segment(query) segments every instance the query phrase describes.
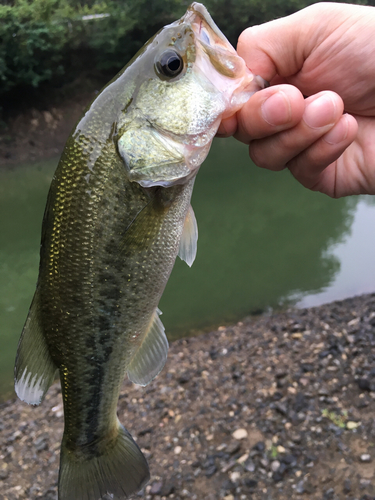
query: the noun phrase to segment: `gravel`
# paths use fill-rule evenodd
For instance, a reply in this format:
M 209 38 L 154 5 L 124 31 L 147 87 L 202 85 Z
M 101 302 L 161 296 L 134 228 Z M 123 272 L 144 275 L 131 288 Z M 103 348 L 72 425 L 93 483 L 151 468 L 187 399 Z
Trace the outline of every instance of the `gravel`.
M 172 343 L 166 367 L 148 387 L 142 389 L 125 380 L 118 406 L 119 417 L 135 438 L 148 459 L 152 477 L 145 489 L 133 498 L 151 500 L 188 499 L 203 500 L 375 500 L 375 293 L 305 310 L 290 309 L 283 313 L 247 318 L 235 325 Z M 14 399 L 0 405 L 0 500 L 26 499 L 56 500 L 60 440 L 64 429 L 60 387 L 54 384 L 40 407 L 31 407 Z

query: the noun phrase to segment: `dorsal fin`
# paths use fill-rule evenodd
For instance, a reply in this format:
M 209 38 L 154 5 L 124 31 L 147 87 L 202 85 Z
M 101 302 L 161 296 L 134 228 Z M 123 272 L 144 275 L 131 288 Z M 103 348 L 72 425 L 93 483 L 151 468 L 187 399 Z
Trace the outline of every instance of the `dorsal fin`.
M 15 367 L 15 390 L 19 398 L 29 404 L 39 405 L 54 379 L 57 368 L 53 362 L 40 324 L 40 298 L 38 288 L 34 296 L 19 343 L 17 353 Z
M 168 350 L 168 341 L 166 337 L 164 327 L 159 317 L 161 312 L 157 307 L 152 316 L 149 327 L 140 346 L 136 351 L 127 369 L 128 377 L 132 382 L 142 386 L 147 385 L 151 380 L 157 376 L 164 366 L 167 358 Z
M 195 259 L 197 251 L 197 247 L 198 231 L 197 224 L 195 216 L 193 209 L 190 204 L 190 206 L 185 219 L 182 236 L 181 237 L 178 255 L 183 260 L 191 267 Z

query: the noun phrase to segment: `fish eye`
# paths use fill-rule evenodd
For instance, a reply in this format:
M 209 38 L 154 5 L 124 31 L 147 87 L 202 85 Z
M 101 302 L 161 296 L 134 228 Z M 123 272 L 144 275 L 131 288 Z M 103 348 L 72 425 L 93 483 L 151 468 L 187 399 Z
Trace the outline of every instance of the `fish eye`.
M 175 77 L 180 74 L 183 68 L 183 61 L 181 56 L 176 52 L 172 50 L 167 50 L 162 53 L 159 59 L 156 63 L 156 66 L 159 73 L 169 78 Z

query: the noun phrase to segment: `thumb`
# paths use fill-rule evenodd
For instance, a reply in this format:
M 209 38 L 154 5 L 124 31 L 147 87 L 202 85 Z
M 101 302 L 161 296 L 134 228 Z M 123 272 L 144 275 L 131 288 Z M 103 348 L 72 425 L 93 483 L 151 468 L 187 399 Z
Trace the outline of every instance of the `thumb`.
M 296 74 L 302 69 L 304 61 L 306 57 L 306 43 L 310 38 L 305 36 L 308 29 L 305 21 L 301 19 L 306 9 L 295 14 L 260 25 L 248 28 L 240 35 L 237 47 L 237 52 L 244 60 L 253 73 L 261 76 L 269 82 L 277 75 L 282 78 L 286 78 Z

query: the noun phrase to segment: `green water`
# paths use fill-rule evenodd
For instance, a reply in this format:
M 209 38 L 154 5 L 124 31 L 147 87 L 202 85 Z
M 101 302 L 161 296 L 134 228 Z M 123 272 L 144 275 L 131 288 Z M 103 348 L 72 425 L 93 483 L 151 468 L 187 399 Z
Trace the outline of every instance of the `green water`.
M 305 190 L 287 172 L 275 173 L 262 170 L 250 164 L 245 146 L 233 140 L 216 140 L 208 158 L 199 172 L 194 191 L 192 203 L 198 223 L 199 234 L 197 259 L 191 269 L 178 259 L 160 305 L 163 322 L 171 339 L 211 326 L 238 320 L 251 313 L 277 307 L 323 293 L 326 301 L 335 299 L 338 292 L 330 294 L 330 288 L 340 274 L 340 256 L 330 250 L 344 246 L 350 240 L 358 204 L 375 224 L 375 211 L 372 197 L 363 202 L 359 197 L 336 200 Z M 0 397 L 11 396 L 13 363 L 18 340 L 35 287 L 38 268 L 40 229 L 48 188 L 57 160 L 0 173 Z M 345 281 L 355 280 L 355 292 L 375 291 L 375 275 L 370 252 L 368 252 L 368 263 L 360 261 L 368 282 L 362 286 L 360 274 L 355 271 Z

